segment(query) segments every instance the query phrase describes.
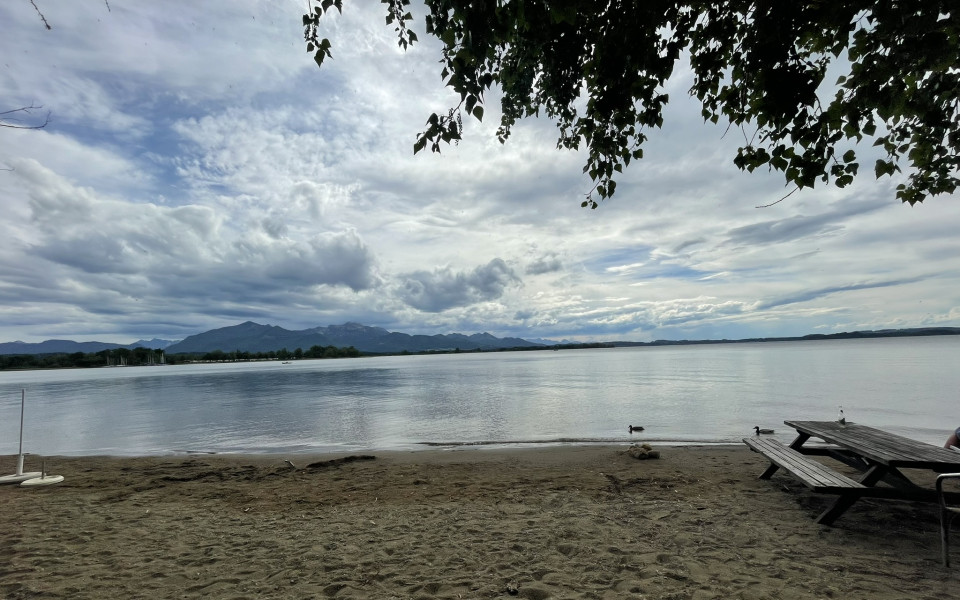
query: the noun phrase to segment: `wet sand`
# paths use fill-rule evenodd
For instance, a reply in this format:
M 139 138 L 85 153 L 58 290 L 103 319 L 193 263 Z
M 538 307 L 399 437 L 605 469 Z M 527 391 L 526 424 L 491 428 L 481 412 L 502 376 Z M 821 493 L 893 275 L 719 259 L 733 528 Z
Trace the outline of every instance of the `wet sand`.
M 960 590 L 960 532 L 956 535 L 955 569 L 941 567 L 937 507 L 882 500 L 862 500 L 829 528 L 813 522 L 830 497 L 814 494 L 783 473 L 766 482 L 757 479 L 767 460 L 743 447 L 656 447 L 662 454 L 658 460 L 636 460 L 624 452 L 626 445 L 552 448 L 435 450 L 350 456 L 204 455 L 138 458 L 46 457 L 47 471 L 67 477 L 61 485 L 42 488 L 0 486 L 0 598 L 211 598 L 215 599 L 310 598 L 481 598 L 702 599 L 713 598 L 782 599 L 863 598 L 874 600 L 951 598 Z M 0 457 L 5 473 L 15 468 L 15 457 Z M 39 469 L 39 458 L 30 456 L 25 469 Z

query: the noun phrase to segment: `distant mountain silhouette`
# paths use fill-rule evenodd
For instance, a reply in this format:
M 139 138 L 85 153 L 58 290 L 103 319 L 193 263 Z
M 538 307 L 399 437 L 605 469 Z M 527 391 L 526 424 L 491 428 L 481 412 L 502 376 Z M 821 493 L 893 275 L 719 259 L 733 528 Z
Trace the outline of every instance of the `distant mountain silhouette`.
M 960 328 L 954 327 L 926 327 L 924 328 L 890 329 L 878 330 L 868 330 L 827 334 L 811 334 L 793 337 L 778 337 L 702 340 L 657 340 L 650 342 L 613 341 L 609 344 L 618 347 L 677 345 L 713 344 L 802 341 L 874 338 L 939 336 L 946 335 L 960 335 Z
M 0 343 L 0 355 L 29 354 L 91 353 L 120 348 L 132 349 L 138 347 L 165 350 L 168 354 L 185 353 L 203 353 L 219 350 L 226 352 L 236 351 L 263 352 L 300 348 L 306 350 L 315 345 L 321 346 L 354 347 L 362 352 L 377 353 L 389 353 L 455 350 L 494 350 L 512 348 L 549 347 L 555 345 L 575 344 L 566 340 L 559 343 L 539 338 L 528 340 L 514 337 L 498 338 L 487 333 L 467 335 L 457 333 L 444 335 L 411 335 L 349 322 L 344 324 L 293 331 L 276 326 L 262 325 L 250 321 L 236 325 L 212 330 L 191 336 L 179 342 L 159 339 L 139 340 L 131 344 L 122 344 L 99 342 L 77 342 L 69 340 L 48 340 L 38 343 L 27 343 L 20 341 Z M 606 346 L 646 346 L 791 341 L 920 336 L 960 335 L 960 327 L 927 327 L 919 328 L 872 330 L 785 337 L 707 340 L 658 340 L 650 342 L 615 341 L 602 343 Z
M 166 349 L 167 354 L 186 353 L 202 353 L 220 350 L 226 352 L 234 351 L 261 352 L 301 349 L 306 350 L 313 346 L 353 347 L 362 352 L 381 353 L 415 352 L 443 350 L 491 350 L 520 347 L 533 347 L 541 345 L 518 338 L 498 338 L 487 333 L 467 335 L 457 333 L 444 335 L 411 335 L 349 322 L 339 325 L 291 331 L 277 326 L 263 325 L 248 321 L 237 325 L 221 328 L 190 336 Z
M 150 340 L 144 340 L 142 339 L 126 346 L 127 348 L 132 349 L 138 347 L 153 349 L 155 350 L 160 349 L 165 349 L 174 344 L 179 342 L 179 340 L 167 340 L 154 338 Z
M 140 340 L 131 344 L 108 343 L 95 341 L 87 342 L 79 342 L 68 340 L 58 340 L 54 339 L 36 343 L 28 343 L 19 341 L 0 343 L 0 355 L 22 354 L 26 355 L 41 354 L 69 354 L 79 352 L 92 353 L 120 348 L 132 349 L 138 347 L 153 349 L 165 349 L 176 341 L 155 339 L 151 340 Z

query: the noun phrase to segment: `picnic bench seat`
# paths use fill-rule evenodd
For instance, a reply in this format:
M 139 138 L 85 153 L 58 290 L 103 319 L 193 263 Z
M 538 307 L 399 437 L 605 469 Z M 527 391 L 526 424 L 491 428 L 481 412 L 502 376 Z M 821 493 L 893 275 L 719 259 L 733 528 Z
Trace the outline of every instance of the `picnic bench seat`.
M 813 491 L 836 495 L 830 505 L 815 521 L 820 524 L 830 525 L 861 498 L 893 499 L 907 501 L 960 504 L 960 492 L 949 492 L 916 483 L 902 469 L 931 471 L 935 473 L 960 473 L 960 454 L 947 449 L 848 421 L 803 421 L 785 420 L 785 424 L 795 429 L 798 435 L 789 446 L 769 437 L 753 436 L 742 439 L 751 449 L 763 455 L 770 463 L 759 478 L 768 479 L 782 467 Z M 860 472 L 857 481 L 835 471 L 811 457 L 822 456 L 841 462 Z M 811 437 L 823 440 L 827 445 L 804 445 Z
M 868 490 L 866 486 L 787 446 L 773 438 L 750 437 L 742 439 L 751 449 L 765 455 L 773 464 L 760 476 L 761 480 L 770 478 L 779 467 L 783 468 L 813 491 L 823 493 L 849 494 L 855 490 Z

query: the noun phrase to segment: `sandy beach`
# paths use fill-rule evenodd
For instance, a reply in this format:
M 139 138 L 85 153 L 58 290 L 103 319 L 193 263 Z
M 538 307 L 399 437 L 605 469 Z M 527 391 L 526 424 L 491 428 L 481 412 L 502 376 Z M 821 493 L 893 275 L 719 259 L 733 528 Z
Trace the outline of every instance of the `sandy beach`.
M 67 477 L 61 485 L 42 488 L 0 487 L 0 598 L 212 598 L 216 599 L 401 598 L 580 598 L 603 599 L 812 598 L 928 599 L 956 597 L 960 576 L 960 533 L 952 570 L 942 568 L 936 506 L 863 499 L 830 528 L 813 523 L 827 501 L 781 473 L 768 482 L 757 479 L 767 460 L 743 447 L 656 447 L 662 454 L 658 460 L 637 460 L 625 453 L 626 445 L 553 448 L 437 450 L 345 456 L 201 455 L 137 458 L 45 457 L 47 471 Z M 28 456 L 26 469 L 39 468 L 38 457 Z M 16 458 L 0 457 L 9 472 Z

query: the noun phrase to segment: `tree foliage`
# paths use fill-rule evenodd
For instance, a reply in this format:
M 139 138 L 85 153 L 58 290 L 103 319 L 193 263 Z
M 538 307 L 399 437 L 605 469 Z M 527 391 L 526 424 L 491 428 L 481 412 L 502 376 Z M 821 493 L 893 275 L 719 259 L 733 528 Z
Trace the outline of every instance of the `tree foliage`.
M 449 112 L 431 114 L 413 147 L 416 152 L 462 139 L 462 112 L 482 120 L 486 93 L 495 85 L 502 89 L 499 140 L 506 141 L 518 119 L 543 114 L 557 123 L 559 148 L 587 149 L 585 170 L 596 184 L 582 205 L 593 207 L 616 192 L 615 174 L 643 155 L 643 146 L 651 130 L 662 127 L 666 83 L 682 60 L 688 60 L 695 79 L 689 93 L 701 102 L 703 119 L 742 130 L 745 139 L 733 162 L 748 172 L 765 166 L 780 173 L 797 189 L 813 187 L 818 181 L 844 187 L 853 182 L 861 167 L 855 145 L 867 139 L 885 153 L 871 168 L 876 178 L 904 171 L 907 177 L 897 188 L 897 198 L 914 205 L 929 196 L 956 191 L 960 158 L 958 1 L 948 0 L 827 1 L 741 0 L 672 1 L 668 0 L 493 0 L 425 0 L 424 30 L 442 42 L 441 78 L 461 99 Z M 303 19 L 307 48 L 319 65 L 331 55 L 331 41 L 321 37 L 321 19 L 335 9 L 342 11 L 342 0 L 317 0 Z M 401 48 L 417 42 L 409 0 L 384 0 L 387 25 L 395 28 Z M 844 75 L 827 81 L 828 68 Z
M 298 348 L 293 352 L 283 349 L 279 351 L 255 352 L 237 350 L 229 352 L 218 350 L 202 353 L 188 353 L 164 354 L 162 350 L 139 347 L 132 349 L 118 348 L 90 353 L 79 352 L 71 353 L 25 354 L 0 355 L 0 370 L 74 368 L 88 368 L 128 366 L 139 366 L 163 364 L 171 365 L 198 362 L 233 362 L 286 360 L 292 358 L 326 359 L 345 358 L 357 358 L 362 354 L 354 347 L 337 347 L 332 345 L 327 347 L 313 346 L 308 352 Z

